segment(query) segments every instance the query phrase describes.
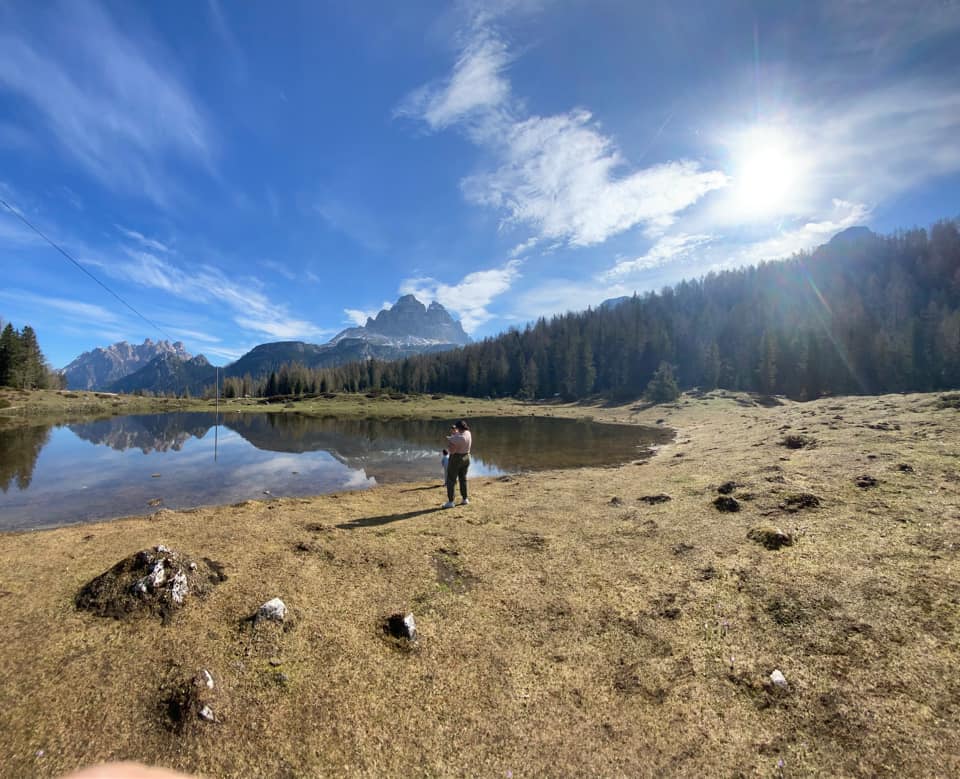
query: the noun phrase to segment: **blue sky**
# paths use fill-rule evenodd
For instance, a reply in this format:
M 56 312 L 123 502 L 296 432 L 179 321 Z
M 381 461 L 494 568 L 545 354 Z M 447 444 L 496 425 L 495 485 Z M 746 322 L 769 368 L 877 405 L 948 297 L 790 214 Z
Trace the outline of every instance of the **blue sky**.
M 140 320 L 7 213 L 0 213 L 0 317 L 36 328 L 50 363 L 60 367 L 84 350 L 116 341 L 170 336 L 223 365 L 261 342 L 294 339 L 322 342 L 407 292 L 446 305 L 474 337 L 714 270 L 784 256 L 822 243 L 838 230 L 860 223 L 885 232 L 960 214 L 960 4 L 955 0 L 834 0 L 804 3 L 563 0 L 441 3 L 231 2 L 0 2 L 0 195 L 160 328 Z

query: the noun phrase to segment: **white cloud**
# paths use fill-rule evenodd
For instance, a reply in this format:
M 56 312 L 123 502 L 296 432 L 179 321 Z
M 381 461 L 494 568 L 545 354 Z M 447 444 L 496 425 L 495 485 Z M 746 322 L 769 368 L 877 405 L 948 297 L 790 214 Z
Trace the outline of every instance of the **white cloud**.
M 471 333 L 494 316 L 487 309 L 493 299 L 509 290 L 514 282 L 520 275 L 520 260 L 511 260 L 499 268 L 473 272 L 464 277 L 458 284 L 448 285 L 431 278 L 415 278 L 404 280 L 400 286 L 400 294 L 412 294 L 425 303 L 436 301 L 449 310 L 459 315 L 464 331 Z
M 689 235 L 680 233 L 661 237 L 644 255 L 635 259 L 619 261 L 615 266 L 602 274 L 601 278 L 609 280 L 617 280 L 636 273 L 659 267 L 673 260 L 688 256 L 702 246 L 712 240 L 712 236 L 704 235 Z
M 369 318 L 375 318 L 380 310 L 389 310 L 393 305 L 389 302 L 385 300 L 379 309 L 362 310 L 358 309 L 343 309 L 348 321 L 358 326 L 364 326 Z
M 433 131 L 443 129 L 480 111 L 493 109 L 506 101 L 510 91 L 509 82 L 501 75 L 510 60 L 505 43 L 486 30 L 479 30 L 467 42 L 454 67 L 452 75 L 443 82 L 424 86 L 410 93 L 396 110 L 396 115 L 423 119 Z
M 562 241 L 579 247 L 597 244 L 640 223 L 661 232 L 683 211 L 710 191 L 727 185 L 727 175 L 717 170 L 703 170 L 697 162 L 689 160 L 671 161 L 643 169 L 632 170 L 612 139 L 602 133 L 587 110 L 576 110 L 551 116 L 526 116 L 518 101 L 511 101 L 509 85 L 502 72 L 510 60 L 505 43 L 488 27 L 472 28 L 450 78 L 441 85 L 428 85 L 412 93 L 399 108 L 397 113 L 422 119 L 432 131 L 462 123 L 470 139 L 490 151 L 496 161 L 495 169 L 470 175 L 462 181 L 462 191 L 469 201 L 500 210 L 506 224 L 523 225 L 536 231 L 536 237 Z
M 696 162 L 686 160 L 664 163 L 619 176 L 626 163 L 610 139 L 598 132 L 586 110 L 544 118 L 534 117 L 509 125 L 501 139 L 502 166 L 492 172 L 473 175 L 463 181 L 463 191 L 469 200 L 505 211 L 509 222 L 532 225 L 544 239 L 561 239 L 578 246 L 594 245 L 641 222 L 661 230 L 673 222 L 675 215 L 700 199 L 705 193 L 724 186 L 728 178 L 720 171 L 703 171 Z
M 18 94 L 38 112 L 66 155 L 71 156 L 109 188 L 146 196 L 159 204 L 169 201 L 171 186 L 165 163 L 170 157 L 210 166 L 213 154 L 212 133 L 207 121 L 184 85 L 175 78 L 175 60 L 142 34 L 135 40 L 117 27 L 107 13 L 94 2 L 62 4 L 44 14 L 32 28 L 10 24 L 0 36 L 0 88 Z

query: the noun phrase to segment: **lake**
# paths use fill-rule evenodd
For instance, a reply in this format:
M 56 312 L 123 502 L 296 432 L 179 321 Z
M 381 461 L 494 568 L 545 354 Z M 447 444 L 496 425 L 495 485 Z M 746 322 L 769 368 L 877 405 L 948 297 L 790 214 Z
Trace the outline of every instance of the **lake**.
M 315 418 L 294 414 L 220 414 L 202 412 L 126 416 L 64 425 L 0 431 L 0 531 L 40 528 L 171 509 L 369 488 L 381 483 L 436 480 L 441 502 L 441 453 L 449 421 Z M 470 467 L 471 477 L 544 469 L 618 465 L 645 456 L 651 446 L 671 440 L 670 430 L 534 416 L 474 418 L 470 421 L 475 440 Z

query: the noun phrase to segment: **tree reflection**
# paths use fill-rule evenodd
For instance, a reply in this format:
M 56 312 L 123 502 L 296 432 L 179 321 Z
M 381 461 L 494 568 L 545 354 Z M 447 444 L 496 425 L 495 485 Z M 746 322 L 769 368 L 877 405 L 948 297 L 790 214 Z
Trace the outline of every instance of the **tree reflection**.
M 40 452 L 49 441 L 51 426 L 35 426 L 33 427 L 21 427 L 0 431 L 0 486 L 5 494 L 14 483 L 21 490 L 27 489 L 31 482 L 34 468 Z

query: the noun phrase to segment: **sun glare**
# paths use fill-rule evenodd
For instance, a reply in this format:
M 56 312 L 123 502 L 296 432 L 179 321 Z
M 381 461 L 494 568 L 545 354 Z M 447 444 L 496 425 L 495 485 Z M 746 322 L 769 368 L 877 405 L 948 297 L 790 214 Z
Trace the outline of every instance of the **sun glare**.
M 776 131 L 767 129 L 755 129 L 745 135 L 735 151 L 732 193 L 736 202 L 737 210 L 748 216 L 767 216 L 784 211 L 797 192 L 802 182 L 800 159 L 786 137 Z

